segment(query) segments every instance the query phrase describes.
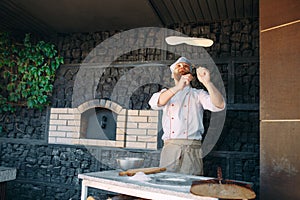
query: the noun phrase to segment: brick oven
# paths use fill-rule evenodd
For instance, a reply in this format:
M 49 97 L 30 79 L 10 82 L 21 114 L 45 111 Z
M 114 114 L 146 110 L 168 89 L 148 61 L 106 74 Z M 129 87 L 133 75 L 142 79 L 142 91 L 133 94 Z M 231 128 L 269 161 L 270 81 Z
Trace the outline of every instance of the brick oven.
M 96 99 L 85 102 L 76 108 L 51 108 L 49 127 L 48 142 L 52 144 L 82 145 L 89 146 L 97 146 L 116 147 L 125 148 L 148 149 L 157 150 L 158 138 L 158 111 L 148 110 L 132 110 L 124 108 L 116 103 L 105 99 Z M 112 112 L 113 114 L 109 120 L 114 121 L 115 119 L 116 127 L 115 136 L 109 136 L 96 138 L 94 137 L 90 138 L 86 133 L 87 128 L 86 121 L 83 116 L 88 111 L 96 113 L 95 108 L 103 108 Z M 96 121 L 98 124 L 99 131 L 104 128 L 100 121 Z M 101 132 L 105 134 L 105 131 Z

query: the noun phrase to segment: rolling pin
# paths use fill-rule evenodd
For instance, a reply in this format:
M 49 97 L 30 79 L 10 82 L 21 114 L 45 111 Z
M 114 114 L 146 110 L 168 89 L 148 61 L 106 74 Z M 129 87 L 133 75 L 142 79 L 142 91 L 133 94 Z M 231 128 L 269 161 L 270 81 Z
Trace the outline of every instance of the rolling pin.
M 154 167 L 150 167 L 152 168 L 144 168 L 130 169 L 126 171 L 119 172 L 119 176 L 123 176 L 127 175 L 128 176 L 132 176 L 136 174 L 138 172 L 142 172 L 146 174 L 152 174 L 161 172 L 166 171 L 166 168 Z

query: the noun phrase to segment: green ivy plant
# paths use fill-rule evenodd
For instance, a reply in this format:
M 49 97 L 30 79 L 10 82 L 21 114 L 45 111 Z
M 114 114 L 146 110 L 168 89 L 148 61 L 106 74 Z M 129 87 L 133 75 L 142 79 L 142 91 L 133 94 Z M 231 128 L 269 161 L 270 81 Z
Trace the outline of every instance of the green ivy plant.
M 50 103 L 49 96 L 52 92 L 56 71 L 61 64 L 63 64 L 63 58 L 59 56 L 57 50 L 55 49 L 55 45 L 41 41 L 35 43 L 31 42 L 30 34 L 26 34 L 24 41 L 22 44 L 14 42 L 7 33 L 0 33 L 0 112 L 14 112 L 18 106 L 24 107 L 41 109 Z

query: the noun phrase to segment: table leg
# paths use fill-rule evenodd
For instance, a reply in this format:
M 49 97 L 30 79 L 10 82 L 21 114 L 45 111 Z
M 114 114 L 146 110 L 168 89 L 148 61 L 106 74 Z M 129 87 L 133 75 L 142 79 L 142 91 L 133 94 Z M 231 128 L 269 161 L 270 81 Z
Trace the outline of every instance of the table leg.
M 87 198 L 87 194 L 88 188 L 85 184 L 83 180 L 82 183 L 81 196 L 81 200 L 86 200 Z
M 1 182 L 0 185 L 0 200 L 5 200 L 6 186 L 6 182 Z

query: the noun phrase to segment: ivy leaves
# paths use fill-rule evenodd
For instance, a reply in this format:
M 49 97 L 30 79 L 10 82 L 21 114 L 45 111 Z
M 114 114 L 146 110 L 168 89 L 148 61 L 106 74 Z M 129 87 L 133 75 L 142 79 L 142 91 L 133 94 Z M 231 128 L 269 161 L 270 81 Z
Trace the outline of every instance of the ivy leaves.
M 55 77 L 55 73 L 58 68 L 63 62 L 63 58 L 58 55 L 55 45 L 41 41 L 34 44 L 30 41 L 30 35 L 27 34 L 22 45 L 12 41 L 7 33 L 0 33 L 0 112 L 15 111 L 16 107 L 21 106 L 26 106 L 29 108 L 37 108 L 41 109 L 50 103 L 48 97 L 51 93 L 53 88 L 53 84 Z

